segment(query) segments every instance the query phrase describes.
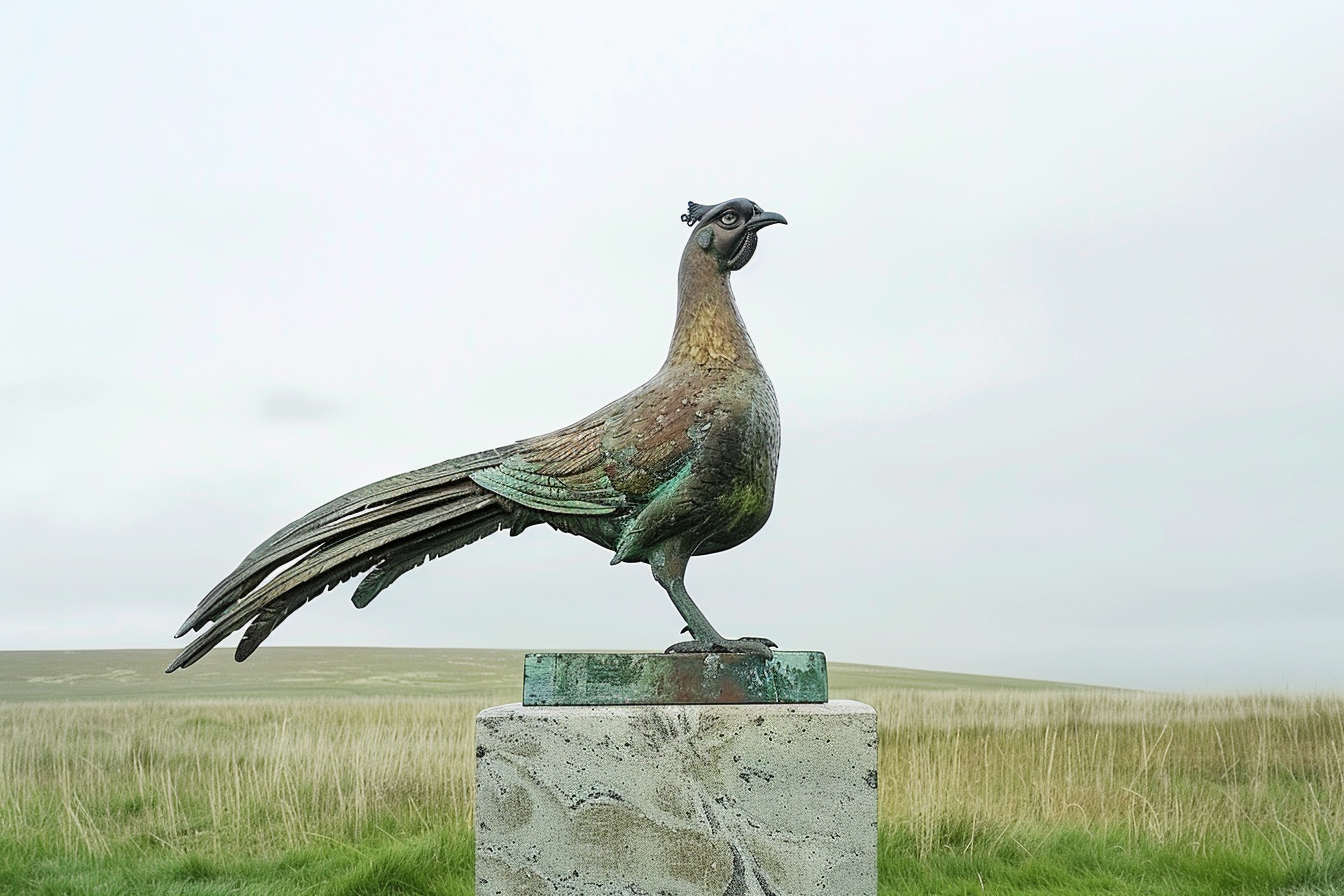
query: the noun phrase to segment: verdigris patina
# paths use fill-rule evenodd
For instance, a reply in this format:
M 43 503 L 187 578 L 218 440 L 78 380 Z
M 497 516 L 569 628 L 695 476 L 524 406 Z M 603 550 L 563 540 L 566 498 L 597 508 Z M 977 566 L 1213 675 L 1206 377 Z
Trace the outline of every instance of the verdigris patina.
M 769 659 L 755 655 L 706 653 L 624 654 L 602 653 L 545 653 L 525 655 L 522 703 L 527 706 L 669 704 L 825 703 L 829 697 L 825 655 L 819 652 L 775 652 Z

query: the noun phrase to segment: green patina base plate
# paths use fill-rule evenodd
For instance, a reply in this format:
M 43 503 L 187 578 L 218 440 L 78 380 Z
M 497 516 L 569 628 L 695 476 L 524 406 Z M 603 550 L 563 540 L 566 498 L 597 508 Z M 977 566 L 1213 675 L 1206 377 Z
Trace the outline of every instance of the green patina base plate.
M 560 653 L 526 654 L 524 668 L 523 706 L 666 704 L 825 703 L 828 699 L 827 665 L 823 652 L 775 652 L 770 659 L 744 654 L 662 654 Z

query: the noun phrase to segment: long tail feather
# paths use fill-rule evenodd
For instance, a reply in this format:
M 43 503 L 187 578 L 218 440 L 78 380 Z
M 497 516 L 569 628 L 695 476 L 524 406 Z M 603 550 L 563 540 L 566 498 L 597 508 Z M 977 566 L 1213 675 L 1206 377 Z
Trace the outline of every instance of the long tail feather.
M 506 521 L 495 516 L 485 518 L 479 525 L 456 529 L 446 535 L 434 534 L 413 542 L 396 553 L 390 554 L 368 573 L 360 583 L 351 599 L 355 606 L 362 609 L 368 605 L 376 596 L 389 587 L 402 575 L 429 561 L 445 555 L 500 530 Z
M 503 449 L 495 449 L 403 473 L 365 486 L 334 499 L 284 527 L 254 549 L 233 572 L 211 590 L 175 634 L 177 638 L 215 619 L 218 613 L 252 590 L 275 570 L 292 561 L 337 532 L 343 523 L 356 530 L 366 524 L 377 525 L 380 518 L 372 515 L 381 509 L 389 518 L 403 513 L 403 509 L 423 505 L 414 501 L 418 496 L 433 504 L 437 490 L 444 489 L 439 498 L 451 498 L 454 487 L 463 488 L 469 473 L 497 464 L 505 455 Z
M 286 537 L 269 539 L 267 551 L 256 550 L 232 573 L 211 591 L 178 631 L 178 636 L 216 620 L 221 612 L 233 606 L 239 598 L 249 593 L 276 570 L 322 545 L 371 532 L 435 508 L 462 496 L 482 494 L 481 490 L 468 480 L 436 486 L 396 502 L 371 508 L 361 507 L 344 517 L 336 518 L 321 526 L 291 529 Z
M 193 664 L 232 632 L 249 625 L 235 657 L 240 661 L 250 655 L 275 627 L 307 601 L 373 567 L 379 575 L 361 597 L 364 603 L 427 557 L 445 554 L 498 530 L 508 522 L 512 510 L 509 502 L 469 481 L 467 473 L 498 463 L 503 452 L 492 451 L 439 464 L 377 482 L 331 501 L 279 531 L 247 556 L 238 568 L 208 594 L 179 630 L 178 635 L 214 623 L 175 658 L 167 672 Z

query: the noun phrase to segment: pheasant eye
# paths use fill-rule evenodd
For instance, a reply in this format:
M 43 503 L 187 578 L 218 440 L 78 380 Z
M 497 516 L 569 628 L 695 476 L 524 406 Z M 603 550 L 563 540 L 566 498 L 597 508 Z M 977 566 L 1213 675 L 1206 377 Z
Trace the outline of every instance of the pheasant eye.
M 721 215 L 720 222 L 725 226 L 732 227 L 738 222 L 738 216 L 735 212 L 729 211 Z

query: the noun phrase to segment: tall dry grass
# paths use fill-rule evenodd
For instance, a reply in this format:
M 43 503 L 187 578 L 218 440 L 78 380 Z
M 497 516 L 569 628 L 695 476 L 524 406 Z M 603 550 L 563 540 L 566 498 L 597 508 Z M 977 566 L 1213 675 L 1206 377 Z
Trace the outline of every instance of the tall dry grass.
M 396 835 L 467 822 L 473 799 L 473 719 L 486 701 L 462 699 L 340 698 L 336 699 L 0 704 L 0 838 L 73 854 L 100 856 L 164 847 L 190 854 L 275 853 L 319 840 L 347 843 L 380 829 Z
M 922 852 L 1017 837 L 1053 830 L 1074 830 L 1183 849 L 1270 848 L 1285 859 L 1317 856 L 1344 843 L 1344 696 L 1187 697 L 1096 691 L 929 691 L 890 689 L 850 694 L 877 707 L 880 723 L 880 811 L 883 822 L 914 837 Z M 473 716 L 492 700 L 485 698 L 359 698 L 0 704 L 0 839 L 46 854 L 119 855 L 175 850 L 187 855 L 272 854 L 320 842 L 341 850 L 380 830 L 397 837 L 469 822 L 472 804 Z
M 880 721 L 880 816 L 913 832 L 922 853 L 956 842 L 960 848 L 973 848 L 976 836 L 1001 839 L 1020 831 L 1073 829 L 1134 842 L 1179 845 L 1184 848 L 1270 849 L 1285 860 L 1306 855 L 1320 859 L 1329 848 L 1344 845 L 1344 696 L 1183 696 L 1131 692 L 1043 691 L 981 692 L 888 691 L 854 695 L 876 706 Z

